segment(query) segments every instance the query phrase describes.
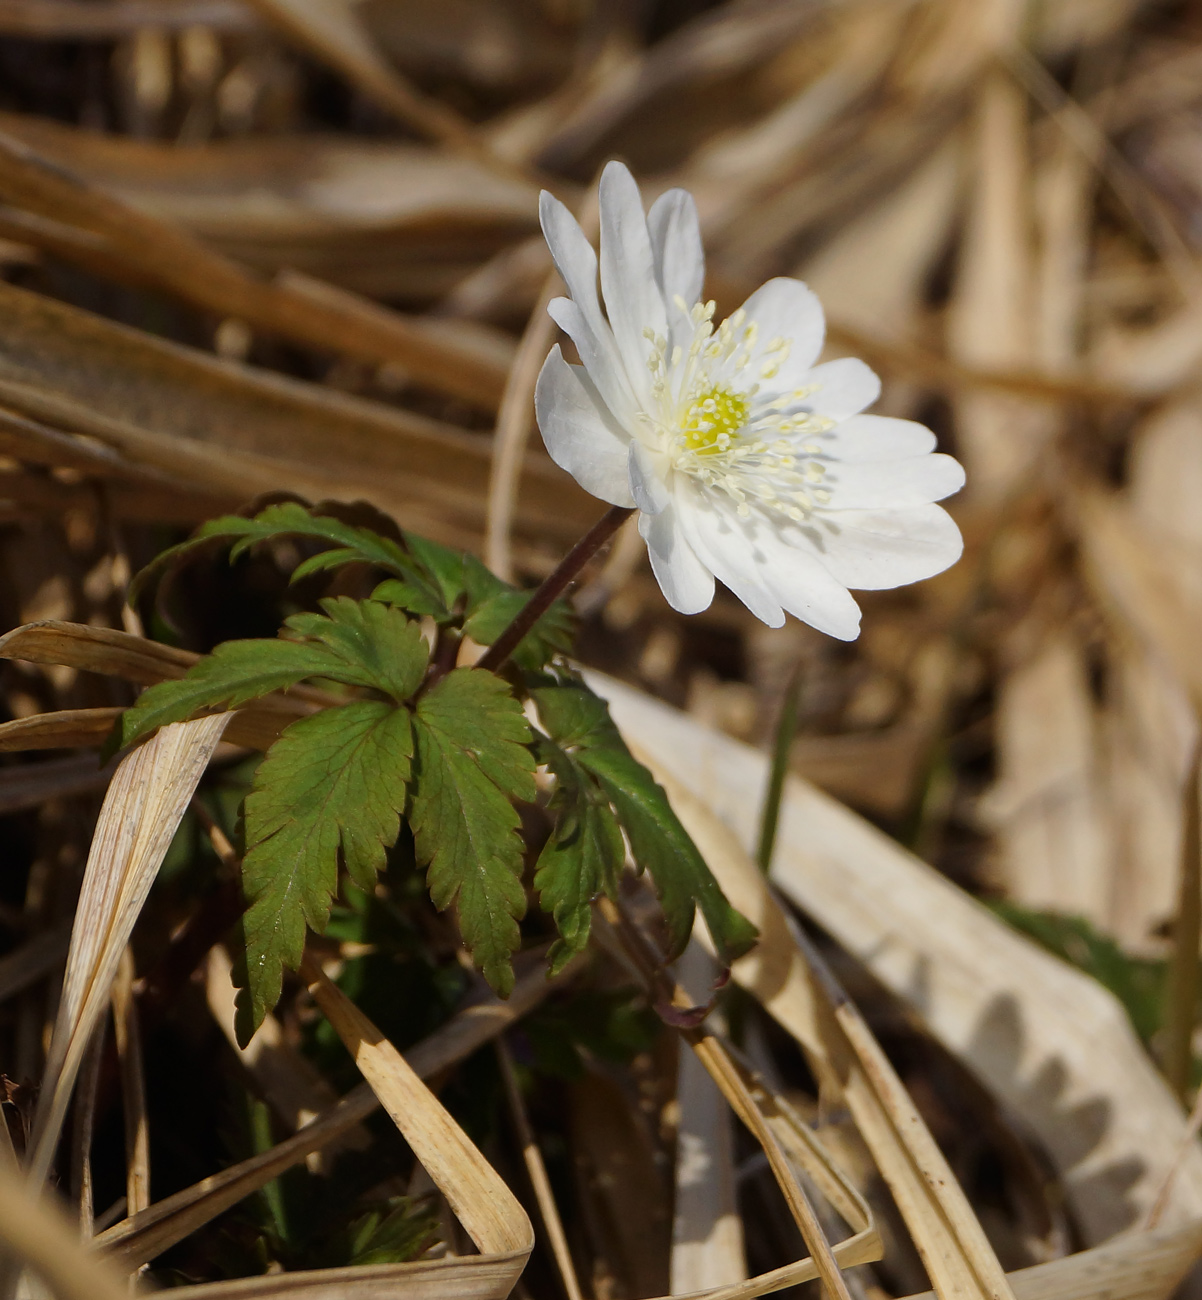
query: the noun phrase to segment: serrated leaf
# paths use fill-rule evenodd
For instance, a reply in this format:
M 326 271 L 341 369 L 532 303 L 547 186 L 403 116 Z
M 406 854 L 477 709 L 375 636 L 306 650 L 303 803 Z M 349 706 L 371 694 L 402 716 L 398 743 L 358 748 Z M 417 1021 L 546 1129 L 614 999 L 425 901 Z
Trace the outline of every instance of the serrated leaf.
M 303 536 L 331 543 L 343 549 L 343 562 L 355 560 L 380 566 L 403 577 L 413 576 L 415 568 L 412 560 L 396 542 L 369 529 L 355 527 L 328 516 L 314 514 L 296 501 L 270 505 L 253 517 L 225 516 L 205 522 L 190 539 L 165 551 L 135 577 L 130 586 L 129 600 L 135 601 L 148 580 L 173 561 L 216 539 L 232 540 L 231 561 L 255 543 L 286 535 Z
M 326 614 L 298 614 L 286 622 L 295 638 L 253 639 L 225 642 L 200 661 L 180 680 L 159 683 L 147 689 L 119 721 L 118 746 L 128 745 L 160 726 L 186 719 L 205 709 L 231 708 L 313 677 L 323 677 L 351 685 L 374 687 L 400 701 L 408 698 L 419 686 L 428 660 L 428 651 L 417 624 L 405 618 L 403 612 L 375 602 L 359 602 L 343 598 L 323 602 Z
M 416 759 L 409 817 L 419 861 L 426 865 L 431 898 L 440 910 L 456 902 L 462 936 L 491 986 L 504 997 L 513 987 L 510 957 L 520 940 L 517 922 L 525 911 L 525 897 L 521 883 L 522 843 L 518 835 L 519 819 L 510 799 L 533 800 L 536 792 L 530 730 L 505 681 L 491 674 L 463 668 L 454 670 L 418 700 L 414 721 Z
M 379 689 L 399 702 L 407 700 L 420 685 L 428 660 L 428 649 L 417 623 L 407 618 L 402 610 L 376 601 L 355 601 L 345 596 L 320 601 L 324 614 L 302 613 L 287 618 L 285 625 L 289 631 L 326 648 L 339 662 L 339 671 L 322 673 L 348 685 L 361 685 Z
M 626 748 L 605 702 L 576 677 L 558 677 L 547 675 L 538 679 L 543 685 L 531 685 L 530 694 L 538 709 L 540 717 L 549 734 L 557 744 L 567 749 L 615 746 Z
M 481 645 L 491 645 L 509 625 L 533 595 L 533 591 L 519 591 L 497 577 L 472 555 L 464 556 L 464 581 L 466 596 L 464 631 Z M 575 617 L 567 601 L 557 600 L 539 619 L 509 657 L 521 668 L 531 671 L 541 668 L 556 654 L 566 654 L 571 650 L 575 631 Z
M 439 594 L 446 610 L 450 611 L 456 606 L 464 592 L 464 554 L 411 533 L 404 533 L 405 540 L 411 554 L 424 570 L 424 577 L 429 586 Z
M 347 547 L 339 547 L 331 550 L 319 552 L 303 561 L 293 569 L 290 579 L 293 584 L 315 573 L 322 572 L 350 563 L 362 562 L 362 556 L 355 549 Z
M 633 858 L 654 880 L 668 927 L 671 958 L 683 951 L 691 933 L 696 909 L 699 905 L 721 959 L 729 963 L 751 947 L 759 932 L 729 904 L 710 870 L 649 771 L 631 755 L 609 715 L 607 705 L 578 679 L 569 678 L 530 690 L 541 719 L 554 741 L 566 750 L 577 765 L 593 777 L 614 811 L 629 841 Z
M 117 747 L 129 745 L 163 725 L 188 719 L 204 710 L 235 707 L 276 690 L 286 688 L 310 677 L 328 675 L 338 664 L 327 648 L 302 642 L 277 639 L 251 639 L 224 643 L 196 664 L 183 679 L 158 683 L 145 690 L 135 704 L 120 717 Z
M 552 974 L 558 973 L 570 958 L 587 946 L 591 928 L 591 901 L 602 892 L 616 897 L 617 883 L 625 857 L 625 844 L 616 818 L 608 804 L 590 797 L 586 786 L 577 782 L 565 789 L 562 779 L 556 797 L 562 801 L 560 816 L 538 859 L 534 880 L 542 908 L 553 915 L 560 936 L 547 955 Z
M 397 606 L 413 614 L 434 616 L 441 615 L 445 617 L 446 611 L 441 598 L 426 587 L 398 579 L 387 579 L 376 586 L 371 595 L 371 599 Z
M 320 932 L 325 926 L 337 885 L 340 856 L 355 883 L 372 889 L 388 848 L 396 839 L 411 773 L 413 738 L 409 711 L 381 701 L 358 701 L 300 720 L 287 728 L 259 766 L 244 808 L 247 849 L 242 868 L 243 889 L 250 906 L 243 919 L 246 957 L 237 1015 L 238 1038 L 245 1044 L 279 997 L 284 967 L 296 968 L 302 955 L 307 927 Z
M 415 1259 L 438 1240 L 438 1218 L 428 1204 L 415 1203 L 408 1198 L 394 1198 L 382 1209 L 376 1209 L 352 1221 L 340 1235 L 342 1248 L 337 1264 L 356 1267 L 403 1262 Z

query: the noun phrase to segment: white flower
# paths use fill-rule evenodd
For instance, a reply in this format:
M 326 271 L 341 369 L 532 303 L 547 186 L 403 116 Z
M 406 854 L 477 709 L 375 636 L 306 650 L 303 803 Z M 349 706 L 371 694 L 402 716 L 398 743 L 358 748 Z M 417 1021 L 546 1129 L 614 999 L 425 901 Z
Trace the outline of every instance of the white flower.
M 847 588 L 886 589 L 929 577 L 954 563 L 963 549 L 957 526 L 935 502 L 963 486 L 963 468 L 948 455 L 932 454 L 935 435 L 915 422 L 861 414 L 880 394 L 879 380 L 863 362 L 849 358 L 814 366 L 823 344 L 824 316 L 816 296 L 800 281 L 780 277 L 765 284 L 715 329 L 714 304 L 701 302 L 704 260 L 695 205 L 688 191 L 669 190 L 644 214 L 638 187 L 626 167 L 611 161 L 600 180 L 600 279 L 605 315 L 597 293 L 598 258 L 568 210 L 547 192 L 541 196 L 542 228 L 570 297 L 553 300 L 549 313 L 575 344 L 583 366 L 568 365 L 556 344 L 542 368 L 536 391 L 537 420 L 551 457 L 593 495 L 618 506 L 637 506 L 654 573 L 670 605 L 691 614 L 710 606 L 717 577 L 767 625 L 782 626 L 785 610 L 840 640 L 858 636 L 860 611 Z

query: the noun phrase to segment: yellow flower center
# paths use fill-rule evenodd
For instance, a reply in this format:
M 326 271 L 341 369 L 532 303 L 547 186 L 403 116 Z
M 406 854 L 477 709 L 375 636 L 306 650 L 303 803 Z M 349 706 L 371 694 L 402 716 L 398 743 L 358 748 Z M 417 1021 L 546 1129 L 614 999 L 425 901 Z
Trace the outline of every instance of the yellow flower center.
M 735 435 L 747 425 L 749 405 L 745 397 L 725 387 L 712 386 L 696 395 L 686 412 L 680 427 L 680 432 L 688 449 L 700 455 L 713 455 L 728 449 Z

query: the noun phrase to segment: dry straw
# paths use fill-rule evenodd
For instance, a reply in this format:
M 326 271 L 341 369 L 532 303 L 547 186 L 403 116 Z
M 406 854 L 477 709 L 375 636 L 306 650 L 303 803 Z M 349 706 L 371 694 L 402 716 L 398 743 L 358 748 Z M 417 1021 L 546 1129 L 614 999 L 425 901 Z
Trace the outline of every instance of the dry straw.
M 59 1008 L 48 1052 L 29 1158 L 29 1175 L 32 1186 L 41 1186 L 50 1168 L 78 1069 L 95 1028 L 108 1007 L 110 992 L 132 930 L 183 814 L 229 719 L 226 714 L 163 727 L 150 741 L 134 750 L 120 764 L 105 797 L 90 851 L 75 917 Z

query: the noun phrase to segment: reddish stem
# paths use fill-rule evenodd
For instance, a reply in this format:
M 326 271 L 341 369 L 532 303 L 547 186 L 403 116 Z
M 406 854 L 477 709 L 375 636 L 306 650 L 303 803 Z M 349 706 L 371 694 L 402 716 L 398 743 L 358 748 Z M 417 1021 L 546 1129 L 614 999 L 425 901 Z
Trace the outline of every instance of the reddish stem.
M 503 665 L 538 620 L 577 578 L 587 562 L 634 512 L 632 508 L 613 506 L 576 544 L 555 569 L 543 582 L 523 608 L 476 664 L 477 668 L 495 671 Z

